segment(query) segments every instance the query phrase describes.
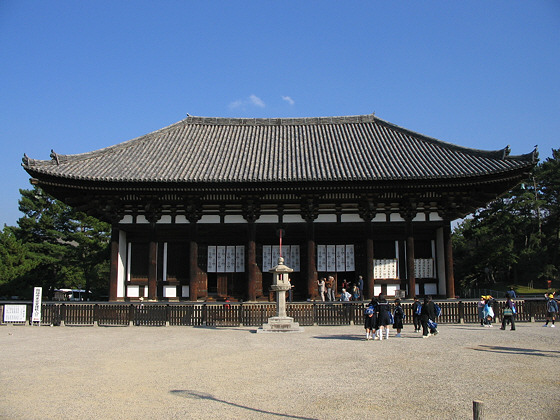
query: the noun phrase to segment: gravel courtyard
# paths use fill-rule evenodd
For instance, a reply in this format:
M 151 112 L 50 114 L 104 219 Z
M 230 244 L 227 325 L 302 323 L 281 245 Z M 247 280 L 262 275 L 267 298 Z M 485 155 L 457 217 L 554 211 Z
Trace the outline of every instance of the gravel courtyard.
M 306 327 L 303 333 L 255 334 L 256 328 L 138 327 L 90 327 L 0 326 L 2 357 L 0 363 L 0 418 L 5 419 L 258 419 L 292 418 L 297 419 L 357 419 L 361 418 L 428 419 L 472 419 L 472 400 L 484 401 L 486 419 L 560 419 L 560 328 L 543 328 L 541 324 L 520 323 L 515 331 L 469 325 L 442 325 L 438 336 L 423 339 L 407 325 L 401 338 L 392 337 L 386 341 L 365 341 L 363 326 Z

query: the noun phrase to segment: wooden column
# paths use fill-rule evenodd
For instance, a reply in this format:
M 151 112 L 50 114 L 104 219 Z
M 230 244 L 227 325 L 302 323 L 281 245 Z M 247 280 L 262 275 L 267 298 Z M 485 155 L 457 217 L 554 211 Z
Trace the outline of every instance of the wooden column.
M 365 287 L 366 293 L 366 298 L 369 299 L 373 298 L 374 294 L 374 262 L 373 264 L 374 256 L 373 229 L 371 221 L 366 221 L 366 227 L 367 231 L 366 244 L 366 283 Z
M 199 277 L 198 262 L 198 254 L 197 231 L 197 226 L 196 222 L 191 221 L 190 224 L 189 247 L 189 283 L 190 301 L 197 301 L 198 297 L 199 285 L 200 281 Z
M 416 286 L 414 264 L 414 243 L 413 228 L 412 219 L 408 218 L 406 221 L 406 261 L 408 281 L 409 294 L 409 298 L 413 298 L 416 296 L 415 287 Z
M 155 235 L 155 231 L 153 231 L 150 239 L 149 246 L 149 256 L 148 279 L 148 300 L 157 300 L 158 296 L 157 295 L 157 241 Z
M 312 219 L 307 221 L 307 230 L 306 234 L 307 250 L 307 278 L 308 294 L 309 298 L 313 300 L 318 298 L 318 290 L 317 281 L 318 279 L 316 261 L 316 247 L 314 231 L 314 224 Z
M 117 226 L 113 225 L 111 232 L 111 250 L 110 275 L 109 298 L 110 301 L 117 301 L 118 277 L 119 250 L 119 230 Z
M 446 287 L 446 294 L 447 298 L 455 298 L 455 284 L 454 280 L 453 259 L 453 255 L 451 235 L 451 226 L 449 221 L 443 228 L 444 251 L 445 253 L 445 265 Z
M 257 268 L 256 255 L 256 223 L 251 219 L 248 223 L 248 233 L 247 256 L 248 281 L 247 284 L 247 297 L 249 301 L 255 301 L 256 299 Z

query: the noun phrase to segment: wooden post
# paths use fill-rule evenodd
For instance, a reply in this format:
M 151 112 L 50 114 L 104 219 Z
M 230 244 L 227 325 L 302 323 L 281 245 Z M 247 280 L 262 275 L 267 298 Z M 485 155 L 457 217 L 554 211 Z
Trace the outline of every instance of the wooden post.
M 406 252 L 407 270 L 409 293 L 409 298 L 414 298 L 416 295 L 416 287 L 414 263 L 414 241 L 412 219 L 408 219 L 406 222 Z
M 473 401 L 473 420 L 483 420 L 484 418 L 484 406 L 483 402 L 479 401 Z
M 455 286 L 453 266 L 453 254 L 452 249 L 451 230 L 451 226 L 449 222 L 443 227 L 445 262 L 446 290 L 447 298 L 455 298 Z
M 317 299 L 318 294 L 318 290 L 317 281 L 318 275 L 316 265 L 316 250 L 314 234 L 314 227 L 313 220 L 309 219 L 307 222 L 307 267 L 307 282 L 308 294 L 309 298 L 313 300 Z
M 366 283 L 365 287 L 366 293 L 366 298 L 371 300 L 374 296 L 374 286 L 375 282 L 374 277 L 374 261 L 373 261 L 375 257 L 374 252 L 374 246 L 372 229 L 372 225 L 371 221 L 366 221 L 366 229 L 367 233 L 366 244 Z
M 256 225 L 254 221 L 250 220 L 248 223 L 248 253 L 247 251 L 248 273 L 247 295 L 248 301 L 256 301 L 256 285 L 257 281 L 256 277 L 257 275 L 256 248 Z
M 190 222 L 190 230 L 189 253 L 189 285 L 190 301 L 197 301 L 199 288 L 200 279 L 198 267 L 198 245 L 196 236 L 197 232 L 197 227 L 196 222 Z
M 117 301 L 118 277 L 118 271 L 119 249 L 119 229 L 115 226 L 113 226 L 111 232 L 111 247 L 110 278 L 109 297 L 109 301 Z
M 149 256 L 148 279 L 148 300 L 157 300 L 157 242 L 154 233 L 149 243 Z

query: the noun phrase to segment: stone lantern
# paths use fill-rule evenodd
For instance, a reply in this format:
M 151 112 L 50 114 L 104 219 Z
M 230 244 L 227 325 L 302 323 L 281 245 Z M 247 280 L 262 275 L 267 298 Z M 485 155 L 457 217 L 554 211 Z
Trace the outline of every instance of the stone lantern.
M 289 273 L 293 272 L 293 269 L 286 266 L 282 257 L 279 257 L 277 266 L 273 267 L 270 271 L 273 275 L 273 282 L 271 289 L 276 292 L 276 301 L 277 311 L 275 316 L 268 319 L 268 323 L 264 324 L 257 332 L 300 332 L 304 330 L 299 325 L 299 323 L 293 321 L 293 318 L 287 316 L 286 311 L 286 293 L 291 287 L 289 279 Z

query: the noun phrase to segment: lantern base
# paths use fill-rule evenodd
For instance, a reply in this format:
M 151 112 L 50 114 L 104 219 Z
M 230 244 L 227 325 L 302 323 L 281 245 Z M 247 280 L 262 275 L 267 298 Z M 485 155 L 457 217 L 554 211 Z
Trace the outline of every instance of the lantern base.
M 277 316 L 269 318 L 267 323 L 257 330 L 257 333 L 288 332 L 302 332 L 304 331 L 302 327 L 300 327 L 298 322 L 294 322 L 292 317 L 279 317 Z

